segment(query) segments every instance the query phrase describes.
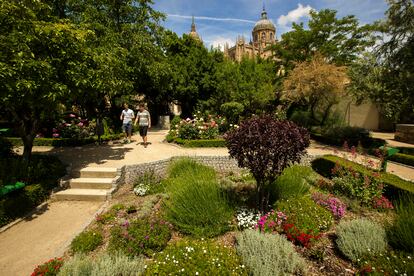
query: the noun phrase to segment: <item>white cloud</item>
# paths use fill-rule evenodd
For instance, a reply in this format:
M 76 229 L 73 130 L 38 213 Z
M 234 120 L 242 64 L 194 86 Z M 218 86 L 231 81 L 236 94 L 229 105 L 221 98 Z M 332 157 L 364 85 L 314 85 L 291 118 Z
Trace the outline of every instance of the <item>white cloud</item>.
M 305 17 L 309 17 L 310 11 L 314 9 L 310 5 L 304 6 L 299 3 L 297 8 L 293 10 L 289 11 L 287 15 L 281 15 L 278 19 L 277 23 L 281 26 L 287 26 L 289 23 L 296 22 L 301 18 Z

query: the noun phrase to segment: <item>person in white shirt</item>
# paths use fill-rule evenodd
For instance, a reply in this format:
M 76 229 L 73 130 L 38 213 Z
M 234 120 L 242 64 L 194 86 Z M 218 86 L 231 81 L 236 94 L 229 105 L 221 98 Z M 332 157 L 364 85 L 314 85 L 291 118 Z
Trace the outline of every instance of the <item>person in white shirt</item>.
M 126 143 L 130 143 L 131 142 L 132 126 L 132 120 L 135 118 L 133 110 L 129 109 L 127 103 L 124 103 L 124 109 L 121 114 L 120 118 L 123 122 L 122 128 L 125 133 L 125 138 L 124 142 Z
M 139 124 L 139 129 L 140 135 L 142 138 L 144 147 L 146 148 L 148 144 L 147 139 L 147 132 L 150 127 L 151 129 L 151 120 L 150 113 L 145 109 L 145 105 L 140 103 L 139 107 L 139 111 L 137 112 L 137 116 L 135 120 L 134 125 Z

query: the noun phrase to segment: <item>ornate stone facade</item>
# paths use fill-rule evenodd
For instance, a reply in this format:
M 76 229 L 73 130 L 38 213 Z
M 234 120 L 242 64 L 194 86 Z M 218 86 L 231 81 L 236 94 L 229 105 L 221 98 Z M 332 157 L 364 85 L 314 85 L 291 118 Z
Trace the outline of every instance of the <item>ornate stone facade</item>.
M 232 60 L 240 62 L 243 57 L 252 58 L 259 56 L 265 59 L 272 57 L 272 51 L 266 48 L 276 43 L 276 28 L 274 24 L 268 19 L 266 10 L 264 8 L 261 14 L 261 18 L 255 25 L 252 32 L 253 41 L 247 43 L 244 37 L 237 37 L 236 45 L 230 48 L 228 44 L 224 45 L 224 55 Z

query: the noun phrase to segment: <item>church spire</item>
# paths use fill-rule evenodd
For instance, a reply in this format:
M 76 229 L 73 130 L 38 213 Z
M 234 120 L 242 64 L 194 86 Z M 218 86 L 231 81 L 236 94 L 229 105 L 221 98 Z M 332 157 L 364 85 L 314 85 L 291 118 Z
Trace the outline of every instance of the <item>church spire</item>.
M 194 15 L 192 17 L 191 32 L 196 32 L 196 28 L 195 24 Z
M 269 19 L 267 17 L 267 13 L 265 7 L 265 3 L 263 0 L 263 9 L 261 14 L 261 18 L 264 19 Z

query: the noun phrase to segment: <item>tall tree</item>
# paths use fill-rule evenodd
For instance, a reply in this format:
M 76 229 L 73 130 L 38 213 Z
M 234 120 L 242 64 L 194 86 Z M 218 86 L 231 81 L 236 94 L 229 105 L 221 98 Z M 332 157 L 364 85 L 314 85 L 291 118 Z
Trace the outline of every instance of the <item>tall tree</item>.
M 77 28 L 69 22 L 56 20 L 50 21 L 44 21 L 52 18 L 48 13 L 49 7 L 38 1 L 3 1 L 0 7 L 0 46 L 1 50 L 0 55 L 0 107 L 7 112 L 9 119 L 15 123 L 16 128 L 24 143 L 24 151 L 23 156 L 25 160 L 29 162 L 34 139 L 41 121 L 54 115 L 58 105 L 64 98 L 68 96 L 70 91 L 65 81 L 68 77 L 78 66 L 77 60 L 81 54 L 85 41 L 94 34 L 87 30 Z
M 283 83 L 284 93 L 283 98 L 292 103 L 296 103 L 307 107 L 311 113 L 312 119 L 320 125 L 324 125 L 330 113 L 332 106 L 338 103 L 340 98 L 344 93 L 348 80 L 345 67 L 341 67 L 328 63 L 322 55 L 316 54 L 312 60 L 299 63 L 290 73 Z M 318 113 L 322 114 L 319 117 Z
M 300 62 L 310 60 L 315 53 L 319 53 L 326 57 L 327 60 L 338 65 L 347 65 L 354 61 L 365 49 L 374 45 L 375 39 L 372 32 L 377 29 L 377 25 L 360 25 L 355 16 L 351 15 L 341 18 L 337 18 L 337 11 L 327 9 L 319 11 L 311 11 L 310 15 L 311 17 L 308 23 L 308 28 L 305 28 L 303 23 L 299 24 L 293 23 L 292 30 L 282 35 L 282 39 L 280 43 L 276 44 L 273 48 L 276 57 L 280 57 L 280 63 L 289 70 L 294 67 L 294 62 Z

